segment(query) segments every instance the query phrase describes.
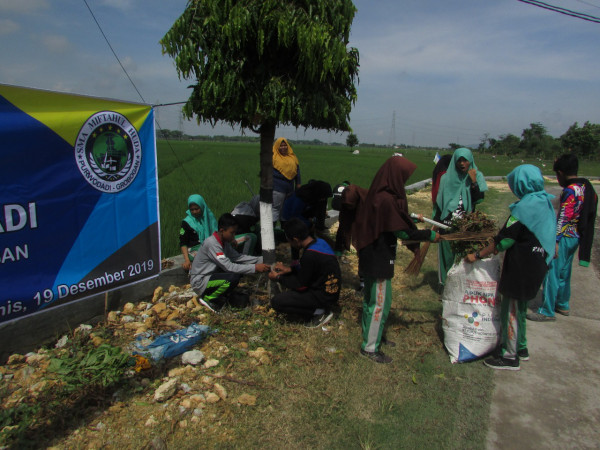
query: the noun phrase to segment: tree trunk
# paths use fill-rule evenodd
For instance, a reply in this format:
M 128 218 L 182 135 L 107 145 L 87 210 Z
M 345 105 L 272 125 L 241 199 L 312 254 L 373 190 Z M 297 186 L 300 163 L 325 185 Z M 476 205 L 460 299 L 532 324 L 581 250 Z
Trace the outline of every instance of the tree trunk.
M 275 124 L 263 124 L 260 128 L 260 211 L 261 237 L 263 261 L 267 264 L 274 264 L 276 260 L 275 249 L 275 243 L 273 225 L 273 167 L 272 150 L 275 133 Z

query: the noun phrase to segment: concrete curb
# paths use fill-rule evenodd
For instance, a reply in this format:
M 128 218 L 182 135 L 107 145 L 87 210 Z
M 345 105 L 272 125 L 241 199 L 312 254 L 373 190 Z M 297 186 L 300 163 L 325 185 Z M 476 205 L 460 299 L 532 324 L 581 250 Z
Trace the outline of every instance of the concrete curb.
M 158 276 L 150 279 L 102 294 L 50 308 L 44 312 L 31 315 L 8 323 L 0 324 L 0 364 L 4 364 L 8 357 L 14 353 L 23 354 L 55 341 L 63 334 L 70 331 L 82 324 L 95 324 L 103 321 L 106 313 L 113 310 L 119 310 L 127 302 L 137 303 L 151 298 L 155 289 L 159 286 L 166 288 L 172 285 L 183 285 L 189 283 L 189 275 L 182 269 L 183 256 L 178 256 L 167 259 L 173 263 L 172 267 L 162 270 Z

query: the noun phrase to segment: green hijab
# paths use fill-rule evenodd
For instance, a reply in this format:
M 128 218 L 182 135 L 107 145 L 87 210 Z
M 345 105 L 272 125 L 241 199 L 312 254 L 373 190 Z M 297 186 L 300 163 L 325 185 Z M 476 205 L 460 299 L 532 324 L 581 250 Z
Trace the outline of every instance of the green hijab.
M 539 168 L 529 164 L 517 166 L 507 177 L 508 184 L 511 190 L 520 200 L 510 205 L 511 214 L 533 233 L 547 253 L 546 264 L 550 263 L 554 256 L 556 239 L 556 222 L 554 209 L 550 200 L 555 197 L 544 190 L 544 180 Z
M 202 215 L 200 219 L 196 219 L 191 213 L 189 209 L 186 212 L 186 216 L 184 219 L 198 234 L 200 243 L 202 243 L 205 239 L 213 234 L 218 228 L 217 221 L 212 211 L 208 207 L 203 197 L 197 194 L 189 195 L 188 202 L 188 209 L 191 204 L 197 204 L 202 209 Z
M 471 180 L 468 174 L 460 172 L 457 168 L 457 162 L 463 156 L 470 164 L 469 170 L 472 168 L 477 169 L 471 150 L 467 148 L 458 148 L 453 154 L 446 173 L 441 177 L 440 184 L 436 201 L 436 205 L 441 212 L 441 217 L 443 220 L 456 210 L 462 195 L 462 200 L 465 211 L 472 212 L 471 194 L 470 193 Z M 476 179 L 481 193 L 488 190 L 487 184 L 481 171 L 477 170 Z

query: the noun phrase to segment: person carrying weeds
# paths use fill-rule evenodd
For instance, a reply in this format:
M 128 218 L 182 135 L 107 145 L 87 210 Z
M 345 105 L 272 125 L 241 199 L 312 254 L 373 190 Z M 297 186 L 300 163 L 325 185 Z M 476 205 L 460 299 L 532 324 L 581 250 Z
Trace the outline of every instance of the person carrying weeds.
M 454 217 L 460 217 L 466 213 L 471 213 L 475 210 L 475 206 L 483 200 L 485 192 L 488 188 L 482 172 L 477 169 L 471 150 L 464 148 L 458 148 L 453 154 L 445 173 L 441 176 L 439 187 L 434 205 L 434 220 L 450 226 Z M 439 282 L 442 287 L 445 283 L 448 271 L 455 262 L 455 255 L 451 248 L 450 243 L 442 240 L 438 246 Z
M 502 331 L 501 341 L 498 354 L 485 360 L 485 365 L 494 369 L 520 370 L 520 359 L 529 360 L 526 336 L 526 324 L 527 302 L 536 296 L 548 270 L 548 265 L 553 258 L 555 249 L 554 210 L 550 200 L 555 197 L 544 190 L 544 180 L 539 167 L 527 164 L 516 167 L 507 177 L 508 185 L 519 200 L 509 206 L 511 213 L 504 226 L 495 237 L 493 242 L 482 250 L 466 255 L 465 261 L 472 263 L 497 251 L 506 251 L 498 288 L 501 299 L 501 311 L 500 316 Z
M 429 240 L 437 243 L 440 235 L 430 230 L 419 230 L 410 218 L 405 190 L 405 184 L 417 167 L 414 163 L 401 156 L 393 156 L 382 165 L 374 178 L 361 209 L 357 212 L 356 223 L 355 245 L 359 256 L 359 271 L 365 278 L 362 321 L 363 338 L 360 353 L 378 363 L 390 363 L 392 359 L 379 350 L 381 344 L 394 345 L 385 338 L 385 325 L 391 305 L 392 298 L 391 281 L 394 275 L 397 242 L 397 238 L 422 241 Z M 413 252 L 417 252 L 419 248 L 418 243 L 408 246 Z

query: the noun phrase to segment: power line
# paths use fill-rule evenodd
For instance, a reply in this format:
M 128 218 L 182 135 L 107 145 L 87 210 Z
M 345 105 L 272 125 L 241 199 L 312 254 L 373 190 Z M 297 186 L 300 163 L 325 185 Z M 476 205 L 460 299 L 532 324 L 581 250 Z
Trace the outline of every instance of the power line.
M 594 4 L 583 0 L 575 0 L 577 1 L 584 4 L 600 9 L 600 6 Z
M 83 0 L 90 13 L 111 51 L 125 74 L 141 99 L 143 103 L 147 103 L 118 57 L 103 30 L 86 0 Z M 194 180 L 188 173 L 185 167 L 182 163 L 171 144 L 170 140 L 166 139 L 168 145 L 173 155 L 192 186 L 197 186 Z M 163 104 L 157 105 L 153 105 L 152 108 L 156 106 L 167 106 L 187 103 L 185 102 L 175 102 L 173 103 Z M 159 122 L 157 117 L 155 117 L 155 123 L 159 130 L 163 130 Z M 183 128 L 182 117 L 180 112 L 180 128 Z
M 87 0 L 83 0 L 91 15 L 98 27 L 101 33 L 113 54 L 125 74 L 133 86 L 143 103 L 147 103 L 131 78 L 121 62 L 109 41 L 107 37 L 103 31 L 93 12 L 87 2 Z
M 592 22 L 596 23 L 600 23 L 600 17 L 593 16 L 586 14 L 577 12 L 569 9 L 563 8 L 539 1 L 535 0 L 516 0 L 518 1 L 535 6 L 548 10 L 569 16 Z

